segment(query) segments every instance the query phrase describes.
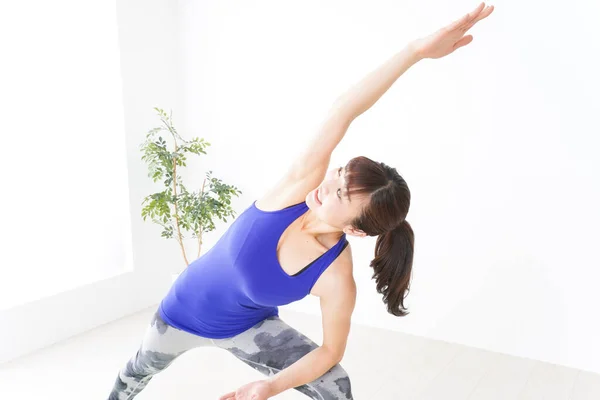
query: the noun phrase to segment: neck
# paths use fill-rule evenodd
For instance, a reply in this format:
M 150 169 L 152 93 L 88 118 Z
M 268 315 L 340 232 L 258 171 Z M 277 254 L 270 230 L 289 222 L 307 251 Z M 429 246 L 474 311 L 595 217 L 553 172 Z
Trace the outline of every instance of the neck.
M 317 218 L 314 212 L 309 209 L 302 217 L 300 225 L 300 230 L 304 233 L 312 236 L 316 239 L 323 239 L 324 237 L 328 237 L 335 238 L 335 240 L 339 240 L 342 237 L 343 231 L 336 227 L 334 227 Z

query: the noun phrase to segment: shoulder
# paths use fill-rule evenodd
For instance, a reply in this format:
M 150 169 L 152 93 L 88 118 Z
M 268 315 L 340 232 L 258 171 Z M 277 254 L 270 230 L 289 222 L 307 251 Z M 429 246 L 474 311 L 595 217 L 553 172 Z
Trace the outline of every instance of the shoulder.
M 322 300 L 330 297 L 341 298 L 348 300 L 356 297 L 356 283 L 353 274 L 353 264 L 351 248 L 349 243 L 342 252 L 323 273 L 319 278 L 311 290 L 311 294 L 321 298 Z
M 310 188 L 306 183 L 301 180 L 295 180 L 288 174 L 281 179 L 274 185 L 260 198 L 256 202 L 256 207 L 264 211 L 277 211 L 304 202 L 309 192 L 315 188 Z

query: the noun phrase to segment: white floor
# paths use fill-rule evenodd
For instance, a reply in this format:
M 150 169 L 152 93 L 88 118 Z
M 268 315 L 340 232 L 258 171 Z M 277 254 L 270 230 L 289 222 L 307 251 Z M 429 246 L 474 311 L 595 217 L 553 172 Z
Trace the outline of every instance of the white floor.
M 400 399 L 489 400 L 496 399 L 585 400 L 600 399 L 600 375 L 558 366 L 389 331 L 354 325 L 350 334 L 347 351 L 342 364 L 350 376 L 355 400 Z M 12 362 L 0 365 L 0 399 L 64 399 L 106 400 L 119 370 L 137 350 L 139 343 L 156 307 L 152 307 L 130 317 L 124 318 Z M 168 368 L 154 377 L 147 387 L 136 399 L 143 400 L 174 399 L 217 400 L 221 395 L 251 381 L 261 379 L 262 375 L 239 361 L 226 351 L 213 348 L 194 349 L 183 355 Z M 281 317 L 319 343 L 322 337 L 319 317 L 281 310 Z M 292 389 L 273 398 L 280 400 L 307 399 Z

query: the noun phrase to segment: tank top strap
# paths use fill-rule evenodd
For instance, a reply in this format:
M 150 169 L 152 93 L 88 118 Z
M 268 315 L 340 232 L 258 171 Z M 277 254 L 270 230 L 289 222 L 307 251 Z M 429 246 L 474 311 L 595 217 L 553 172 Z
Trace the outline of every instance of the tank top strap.
M 305 278 L 310 281 L 309 286 L 311 289 L 319 278 L 332 263 L 338 258 L 341 253 L 349 243 L 346 238 L 346 234 L 343 234 L 337 244 L 332 247 L 313 263 L 317 265 L 312 264 L 306 268 L 306 270 L 302 272 L 307 274 Z

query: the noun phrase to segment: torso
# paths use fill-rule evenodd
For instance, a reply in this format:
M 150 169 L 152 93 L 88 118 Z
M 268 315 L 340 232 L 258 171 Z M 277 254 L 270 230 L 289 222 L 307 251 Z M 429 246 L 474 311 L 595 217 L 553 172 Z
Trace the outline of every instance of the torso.
M 277 258 L 284 272 L 290 276 L 296 274 L 331 248 L 337 244 L 337 241 L 330 239 L 321 239 L 323 242 L 317 240 L 312 236 L 302 232 L 300 229 L 303 218 L 302 216 L 291 223 L 282 234 L 277 245 Z M 327 281 L 331 279 L 339 279 L 342 275 L 346 276 L 351 275 L 351 259 L 350 244 L 342 252 L 321 275 L 311 290 L 310 294 L 320 297 L 325 288 Z M 265 211 L 275 211 L 283 209 L 299 202 L 284 202 L 271 200 L 267 198 L 264 198 L 256 201 L 255 206 L 259 209 Z

